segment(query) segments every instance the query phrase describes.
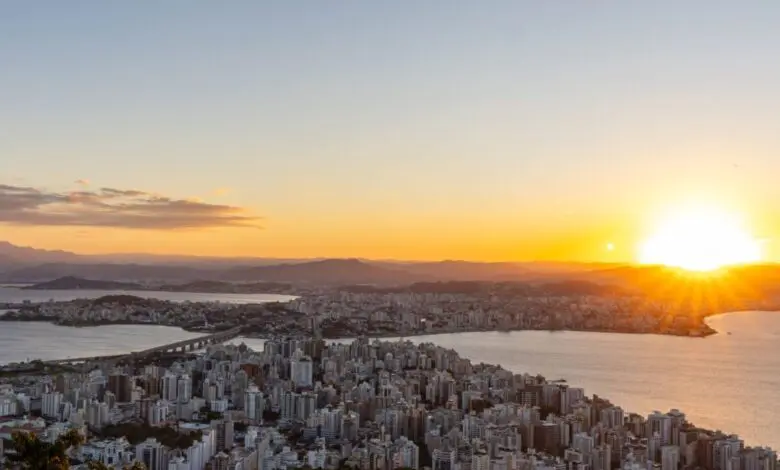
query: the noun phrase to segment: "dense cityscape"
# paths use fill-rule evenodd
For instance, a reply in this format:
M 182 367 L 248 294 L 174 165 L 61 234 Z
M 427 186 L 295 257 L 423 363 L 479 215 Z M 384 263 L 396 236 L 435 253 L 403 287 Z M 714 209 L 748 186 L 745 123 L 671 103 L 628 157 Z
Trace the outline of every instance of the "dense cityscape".
M 46 374 L 3 377 L 0 387 L 0 435 L 6 457 L 15 456 L 14 435 L 20 431 L 52 443 L 72 429 L 86 437 L 85 443 L 68 451 L 75 467 L 99 462 L 110 468 L 140 462 L 149 470 L 267 470 L 303 468 L 478 470 L 554 470 L 575 469 L 674 470 L 699 468 L 715 470 L 777 470 L 777 454 L 770 449 L 749 447 L 736 436 L 698 428 L 679 410 L 639 416 L 571 384 L 547 381 L 544 377 L 510 372 L 497 365 L 471 363 L 456 352 L 433 345 L 360 339 L 347 343 L 327 343 L 316 337 L 268 339 L 260 352 L 242 345 L 212 345 L 205 352 L 144 363 L 95 363 L 85 369 Z
M 114 324 L 152 324 L 176 326 L 195 331 L 221 329 L 243 326 L 247 336 L 268 337 L 280 334 L 311 334 L 315 329 L 320 330 L 325 338 L 342 338 L 362 336 L 386 337 L 488 330 L 560 330 L 663 334 L 683 336 L 704 336 L 714 333 L 703 321 L 704 317 L 670 302 L 650 301 L 640 296 L 613 296 L 564 293 L 560 294 L 534 295 L 511 289 L 502 290 L 495 287 L 489 290 L 476 290 L 472 292 L 349 292 L 338 290 L 323 290 L 301 296 L 287 303 L 245 304 L 197 303 L 179 303 L 121 295 L 93 299 L 3 306 L 14 310 L 0 317 L 4 321 L 49 321 L 60 325 L 79 326 Z

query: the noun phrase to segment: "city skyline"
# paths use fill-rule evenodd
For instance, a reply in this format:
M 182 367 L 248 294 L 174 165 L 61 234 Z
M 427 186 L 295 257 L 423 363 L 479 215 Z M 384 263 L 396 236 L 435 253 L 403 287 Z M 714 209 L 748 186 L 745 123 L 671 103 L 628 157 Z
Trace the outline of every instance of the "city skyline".
M 649 4 L 553 5 L 495 1 L 485 5 L 432 2 L 428 3 L 309 5 L 304 9 L 287 4 L 176 2 L 149 6 L 81 1 L 77 6 L 45 1 L 46 9 L 24 4 L 0 5 L 0 56 L 8 66 L 0 78 L 0 239 L 21 245 L 86 253 L 144 253 L 283 258 L 354 257 L 375 259 L 556 260 L 623 262 L 641 261 L 640 246 L 657 231 L 659 218 L 692 200 L 739 216 L 751 238 L 761 241 L 762 261 L 780 262 L 780 220 L 771 205 L 780 192 L 772 177 L 780 169 L 774 112 L 780 105 L 780 65 L 771 58 L 780 43 L 780 5 L 660 1 Z

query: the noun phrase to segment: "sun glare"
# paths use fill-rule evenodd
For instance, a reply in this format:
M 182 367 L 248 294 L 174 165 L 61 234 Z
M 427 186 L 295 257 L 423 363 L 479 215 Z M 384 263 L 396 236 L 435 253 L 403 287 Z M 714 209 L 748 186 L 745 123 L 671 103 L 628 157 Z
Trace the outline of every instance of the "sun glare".
M 646 264 L 659 264 L 694 271 L 711 271 L 726 266 L 755 262 L 761 260 L 761 248 L 759 243 L 742 225 L 738 217 L 716 209 L 702 208 L 688 208 L 672 215 L 660 223 L 656 232 L 643 242 L 639 250 L 639 262 Z

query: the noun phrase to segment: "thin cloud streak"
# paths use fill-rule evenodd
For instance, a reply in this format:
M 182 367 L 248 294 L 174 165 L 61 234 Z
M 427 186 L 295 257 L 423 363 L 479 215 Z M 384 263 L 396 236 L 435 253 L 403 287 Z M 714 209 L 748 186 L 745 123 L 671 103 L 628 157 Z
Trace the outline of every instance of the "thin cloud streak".
M 259 218 L 251 215 L 243 208 L 229 205 L 213 204 L 191 199 L 175 199 L 143 191 L 112 188 L 102 188 L 93 191 L 83 190 L 64 193 L 47 191 L 31 187 L 0 184 L 0 223 L 33 226 L 79 226 L 110 227 L 134 229 L 172 229 L 234 227 L 259 228 Z

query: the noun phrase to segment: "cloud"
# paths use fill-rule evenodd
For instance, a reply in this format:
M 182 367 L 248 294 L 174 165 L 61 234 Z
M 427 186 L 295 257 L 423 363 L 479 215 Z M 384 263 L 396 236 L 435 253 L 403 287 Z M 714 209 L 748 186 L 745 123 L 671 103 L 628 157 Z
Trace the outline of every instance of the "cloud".
M 79 179 L 74 182 L 77 185 L 85 187 L 89 186 L 90 183 L 88 179 Z
M 221 188 L 217 188 L 212 192 L 214 196 L 223 196 L 227 194 L 231 191 L 230 188 L 220 187 Z
M 228 227 L 259 227 L 259 218 L 253 216 L 241 207 L 208 203 L 194 199 L 175 199 L 144 191 L 109 188 L 102 188 L 95 190 L 82 190 L 64 193 L 47 191 L 32 187 L 0 184 L 0 223 L 20 225 L 113 227 L 136 229 L 170 229 Z

